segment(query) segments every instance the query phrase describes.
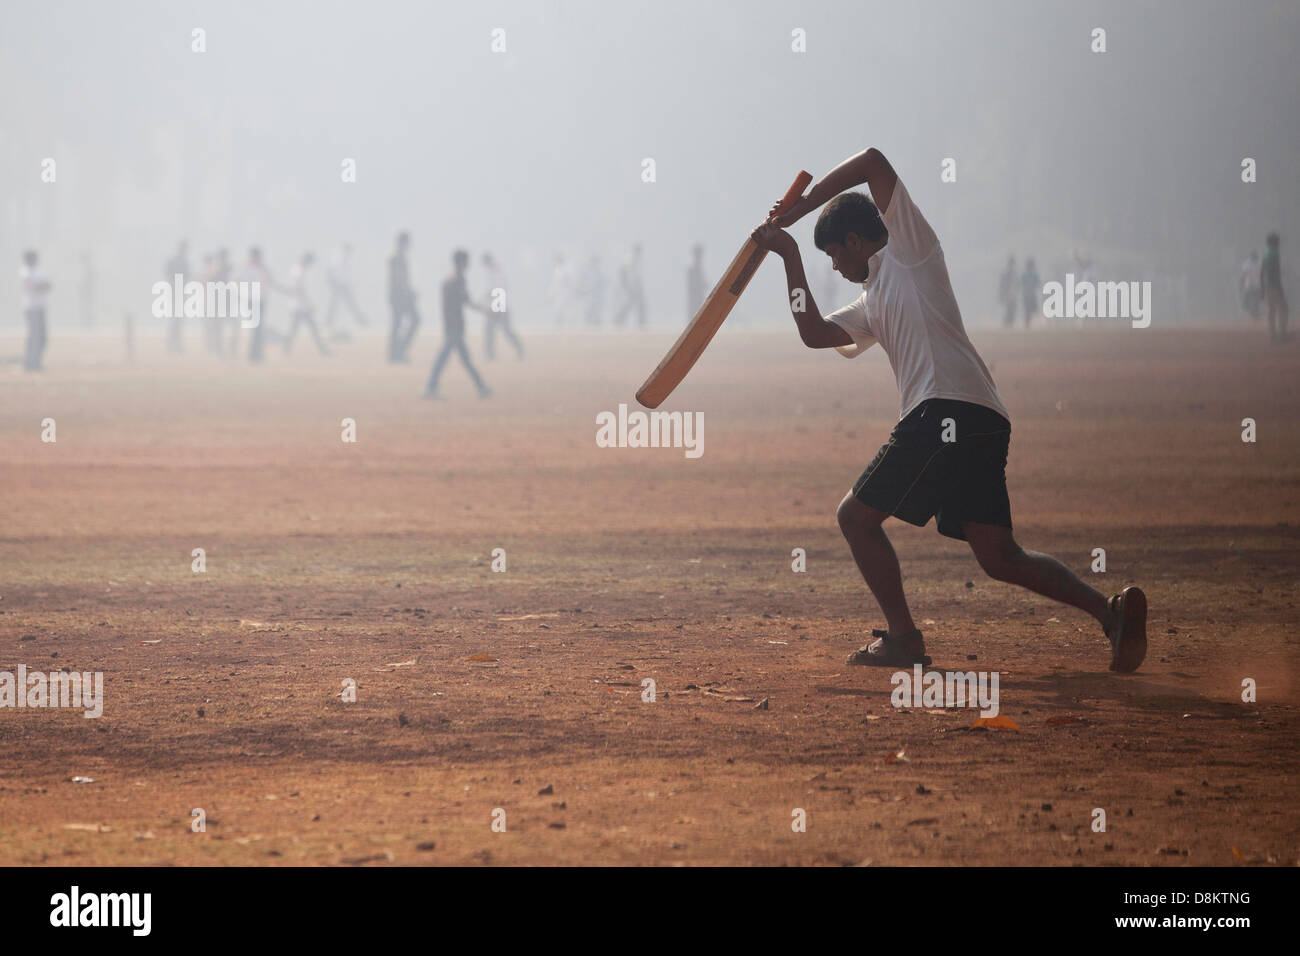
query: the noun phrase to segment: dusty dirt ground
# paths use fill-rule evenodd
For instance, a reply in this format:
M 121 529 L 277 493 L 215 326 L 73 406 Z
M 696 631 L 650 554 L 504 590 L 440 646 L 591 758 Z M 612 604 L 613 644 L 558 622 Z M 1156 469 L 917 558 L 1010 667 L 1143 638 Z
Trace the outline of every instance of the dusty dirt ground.
M 595 414 L 628 403 L 670 336 L 531 337 L 529 359 L 482 364 L 497 397 L 479 402 L 459 368 L 449 367 L 443 403 L 418 398 L 437 340 L 426 333 L 411 367 L 383 366 L 379 339 L 355 343 L 333 360 L 300 353 L 254 369 L 193 355 L 168 363 L 150 341 L 130 366 L 116 340 L 54 339 L 42 378 L 0 366 L 0 669 L 103 671 L 106 701 L 99 720 L 68 710 L 0 709 L 0 864 L 741 864 L 1292 865 L 1297 863 L 1297 571 L 1300 566 L 1300 347 L 1271 350 L 1261 329 L 1154 330 L 976 333 L 1014 418 L 1009 481 L 1020 543 L 1056 555 L 1107 593 L 1140 581 L 1151 601 L 1149 658 L 1137 675 L 1111 675 L 1101 631 L 1082 614 L 985 578 L 963 544 L 893 521 L 887 523 L 937 669 L 999 671 L 1002 710 L 1020 730 L 972 730 L 973 712 L 893 709 L 889 673 L 845 666 L 844 657 L 883 622 L 836 528 L 834 507 L 897 419 L 894 379 L 880 351 L 854 361 L 803 349 L 794 334 L 723 332 L 667 408 L 705 411 L 705 451 L 596 448 Z M 358 443 L 340 441 L 342 418 L 356 419 Z M 807 549 L 807 572 L 791 571 L 792 549 Z M 1244 417 L 1257 420 L 1258 442 L 1241 441 Z M 191 550 L 205 548 L 207 572 L 191 572 Z M 40 441 L 45 417 L 56 419 L 57 442 Z M 1257 682 L 1257 703 L 1241 702 L 1243 679 Z M 506 549 L 506 573 L 491 570 L 492 549 Z M 1106 574 L 1089 570 L 1097 547 L 1106 549 Z M 357 702 L 340 699 L 344 678 L 356 680 Z M 206 832 L 191 832 L 192 809 L 206 813 Z M 642 679 L 656 682 L 657 701 L 642 702 Z M 1092 832 L 1094 808 L 1106 810 L 1107 831 Z M 795 808 L 806 811 L 806 833 L 791 830 Z

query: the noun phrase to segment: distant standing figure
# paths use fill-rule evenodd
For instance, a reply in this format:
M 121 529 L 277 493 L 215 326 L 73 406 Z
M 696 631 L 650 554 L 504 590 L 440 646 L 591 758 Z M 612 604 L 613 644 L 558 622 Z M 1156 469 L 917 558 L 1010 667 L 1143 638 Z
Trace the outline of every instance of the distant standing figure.
M 327 281 L 330 297 L 324 318 L 325 329 L 332 341 L 346 341 L 348 337 L 344 329 L 335 327 L 336 312 L 340 304 L 349 311 L 358 325 L 364 327 L 368 325 L 368 320 L 357 304 L 355 299 L 351 269 L 352 246 L 344 241 L 339 247 L 332 257 L 327 269 Z
M 1041 313 L 1042 291 L 1041 279 L 1033 258 L 1028 256 L 1020 281 L 1024 312 L 1024 324 L 1027 329 L 1031 323 L 1032 319 Z
M 523 347 L 511 324 L 510 300 L 504 271 L 489 252 L 483 252 L 482 261 L 487 274 L 488 291 L 485 330 L 485 355 L 488 360 L 495 359 L 495 333 L 499 331 L 513 346 L 519 359 L 523 359 Z
M 176 252 L 164 263 L 164 278 L 170 286 L 175 275 L 180 275 L 182 284 L 188 280 L 189 270 L 186 240 L 181 240 L 178 244 Z M 167 350 L 174 354 L 179 354 L 183 351 L 182 326 L 184 319 L 184 310 L 181 303 L 175 303 L 169 321 L 166 343 Z
M 23 367 L 28 371 L 42 371 L 43 354 L 47 343 L 46 307 L 51 284 L 38 269 L 38 253 L 34 250 L 26 250 L 23 255 L 23 265 L 20 271 L 22 287 L 24 317 L 27 328 L 27 336 Z
M 703 246 L 697 243 L 692 248 L 692 260 L 687 272 L 687 322 L 694 318 L 703 304 L 707 294 L 706 281 L 703 264 Z
M 470 301 L 465 275 L 469 260 L 468 252 L 457 249 L 453 255 L 454 272 L 442 284 L 442 302 L 444 329 L 444 340 L 442 348 L 435 360 L 424 394 L 426 398 L 439 399 L 438 386 L 444 365 L 452 352 L 456 352 L 474 382 L 481 399 L 489 397 L 492 393 L 473 365 L 465 344 L 464 308 L 468 306 L 486 314 L 486 308 Z
M 270 329 L 267 321 L 269 294 L 273 288 L 279 288 L 264 264 L 261 249 L 253 246 L 249 251 L 249 258 L 240 274 L 240 281 L 259 283 L 259 306 L 260 312 L 256 326 L 252 327 L 252 333 L 248 360 L 253 363 L 260 363 L 263 359 L 266 340 L 276 337 L 274 331 Z
M 388 284 L 389 300 L 392 313 L 389 348 L 389 362 L 409 363 L 409 349 L 420 323 L 420 319 L 416 307 L 416 294 L 411 287 L 407 257 L 410 241 L 409 233 L 402 231 L 397 237 L 395 252 L 388 259 Z
M 1238 279 L 1238 294 L 1242 309 L 1245 314 L 1256 320 L 1262 317 L 1261 304 L 1262 300 L 1261 281 L 1261 263 L 1257 251 L 1253 250 L 1247 260 L 1242 264 Z
M 1267 238 L 1267 250 L 1263 258 L 1260 271 L 1260 284 L 1267 307 L 1267 318 L 1271 341 L 1278 343 L 1286 342 L 1289 338 L 1287 327 L 1289 316 L 1289 308 L 1281 282 L 1280 239 L 1278 233 L 1270 233 Z
M 1004 310 L 1004 327 L 1010 327 L 1014 324 L 1015 304 L 1015 294 L 1016 270 L 1014 257 L 1009 255 L 1004 272 L 1000 276 L 998 293 L 1000 302 Z
M 646 324 L 646 306 L 641 271 L 641 256 L 642 248 L 640 243 L 633 243 L 630 255 L 621 268 L 619 274 L 622 302 L 614 317 L 614 323 L 620 327 L 624 324 L 629 312 L 635 313 L 638 327 L 644 328 Z
M 290 269 L 290 285 L 294 299 L 292 310 L 292 322 L 284 343 L 285 355 L 289 354 L 300 325 L 306 325 L 321 355 L 331 355 L 314 320 L 314 309 L 306 290 L 306 272 L 314 261 L 314 255 L 310 252 L 305 252 L 300 261 Z

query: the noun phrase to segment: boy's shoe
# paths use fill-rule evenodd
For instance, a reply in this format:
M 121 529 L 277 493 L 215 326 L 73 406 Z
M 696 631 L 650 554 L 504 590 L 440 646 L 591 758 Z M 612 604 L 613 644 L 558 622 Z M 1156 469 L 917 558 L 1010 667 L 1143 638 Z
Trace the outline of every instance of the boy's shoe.
M 898 667 L 910 667 L 916 664 L 931 665 L 931 658 L 926 654 L 922 634 L 918 629 L 896 637 L 891 637 L 887 631 L 872 629 L 872 635 L 878 639 L 856 651 L 847 660 L 847 664 L 856 665 Z
M 1112 622 L 1106 631 L 1112 647 L 1112 659 L 1109 670 L 1125 673 L 1136 671 L 1145 657 L 1147 645 L 1146 632 L 1147 601 L 1144 593 L 1139 587 L 1131 586 L 1107 600 Z

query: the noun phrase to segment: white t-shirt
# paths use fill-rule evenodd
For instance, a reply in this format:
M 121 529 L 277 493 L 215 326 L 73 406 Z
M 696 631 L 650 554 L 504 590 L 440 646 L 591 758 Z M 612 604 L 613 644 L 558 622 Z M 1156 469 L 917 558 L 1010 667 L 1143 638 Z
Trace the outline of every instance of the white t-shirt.
M 890 236 L 885 247 L 871 257 L 862 296 L 826 317 L 849 333 L 854 344 L 836 347 L 840 353 L 852 359 L 878 342 L 887 354 L 899 387 L 902 419 L 925 399 L 938 398 L 963 401 L 987 407 L 1010 419 L 988 370 L 966 335 L 939 240 L 899 179 L 882 218 Z
M 48 297 L 48 289 L 44 275 L 35 268 L 25 266 L 20 267 L 19 274 L 22 281 L 22 302 L 24 311 L 45 309 Z

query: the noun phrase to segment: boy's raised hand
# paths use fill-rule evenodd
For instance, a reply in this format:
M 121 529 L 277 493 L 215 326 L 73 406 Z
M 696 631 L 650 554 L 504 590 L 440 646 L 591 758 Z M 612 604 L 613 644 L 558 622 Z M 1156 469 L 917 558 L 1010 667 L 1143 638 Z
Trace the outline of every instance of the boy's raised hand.
M 777 216 L 777 210 L 781 203 L 780 199 L 770 207 L 767 222 L 783 228 L 791 226 L 813 209 L 817 208 L 818 204 L 810 201 L 811 193 L 802 197 L 783 214 Z
M 774 252 L 783 257 L 797 250 L 797 244 L 792 236 L 769 220 L 752 232 L 751 237 L 759 247 L 770 252 Z

